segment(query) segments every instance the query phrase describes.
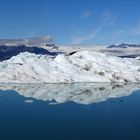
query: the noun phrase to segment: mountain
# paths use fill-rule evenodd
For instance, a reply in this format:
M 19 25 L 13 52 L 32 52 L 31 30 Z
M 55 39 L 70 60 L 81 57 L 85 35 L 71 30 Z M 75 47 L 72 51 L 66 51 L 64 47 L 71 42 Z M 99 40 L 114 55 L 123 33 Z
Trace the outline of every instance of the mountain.
M 118 45 L 114 44 L 112 45 L 111 45 L 107 48 L 140 48 L 140 44 L 120 44 Z
M 0 62 L 0 83 L 64 83 L 87 82 L 140 82 L 140 61 L 136 59 L 131 58 L 122 58 L 113 56 L 98 52 L 85 51 L 81 51 L 76 53 L 72 55 L 66 55 L 62 54 L 55 57 L 50 57 L 47 55 L 38 55 L 26 52 L 22 53 L 18 54 L 20 55 L 15 56 L 8 60 Z
M 0 39 L 0 45 L 16 46 L 22 45 L 31 46 L 41 46 L 41 44 L 47 43 L 51 43 L 52 42 L 52 38 L 49 36 L 43 36 L 41 37 L 37 37 L 22 39 Z
M 34 47 L 29 47 L 24 45 L 16 46 L 11 46 L 1 45 L 0 48 L 0 61 L 6 60 L 11 58 L 12 57 L 17 55 L 23 52 L 28 52 L 37 54 L 50 55 L 55 55 L 58 54 L 54 52 L 50 52 L 47 50 L 42 48 Z

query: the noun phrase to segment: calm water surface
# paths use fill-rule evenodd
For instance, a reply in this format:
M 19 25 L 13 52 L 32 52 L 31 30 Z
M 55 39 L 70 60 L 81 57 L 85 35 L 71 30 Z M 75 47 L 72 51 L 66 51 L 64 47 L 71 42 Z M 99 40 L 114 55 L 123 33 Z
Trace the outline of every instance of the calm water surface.
M 0 140 L 65 140 L 132 140 L 140 140 L 140 84 L 97 84 L 82 84 L 60 85 L 29 85 L 25 84 L 21 85 L 9 84 L 1 84 L 0 87 Z

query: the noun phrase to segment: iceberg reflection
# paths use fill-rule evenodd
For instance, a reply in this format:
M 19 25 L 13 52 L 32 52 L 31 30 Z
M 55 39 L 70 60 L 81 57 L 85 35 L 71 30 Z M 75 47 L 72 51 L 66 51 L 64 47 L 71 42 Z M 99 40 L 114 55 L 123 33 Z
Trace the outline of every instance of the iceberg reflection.
M 79 104 L 84 104 L 86 105 L 103 101 L 105 101 L 110 98 L 119 98 L 117 97 L 127 96 L 140 89 L 140 84 L 133 83 L 129 84 L 119 83 L 111 83 L 113 84 L 105 83 L 77 83 L 73 84 L 0 84 L 0 90 L 13 90 L 17 92 L 21 95 L 27 98 L 31 98 L 44 101 L 48 101 L 53 104 L 54 103 L 65 103 L 71 101 L 72 101 Z

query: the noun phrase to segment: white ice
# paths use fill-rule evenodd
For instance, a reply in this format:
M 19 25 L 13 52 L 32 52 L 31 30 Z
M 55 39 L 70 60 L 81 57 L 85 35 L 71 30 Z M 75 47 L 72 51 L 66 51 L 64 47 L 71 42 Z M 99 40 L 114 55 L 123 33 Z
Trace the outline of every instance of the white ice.
M 16 56 L 15 56 L 8 60 L 0 62 L 0 83 L 63 83 L 86 82 L 140 82 L 140 60 L 131 58 L 121 58 L 114 56 L 108 55 L 100 52 L 90 51 L 82 51 L 76 53 L 72 55 L 66 55 L 62 54 L 58 55 L 54 58 L 49 57 L 44 55 L 39 55 L 28 53 L 22 53 Z

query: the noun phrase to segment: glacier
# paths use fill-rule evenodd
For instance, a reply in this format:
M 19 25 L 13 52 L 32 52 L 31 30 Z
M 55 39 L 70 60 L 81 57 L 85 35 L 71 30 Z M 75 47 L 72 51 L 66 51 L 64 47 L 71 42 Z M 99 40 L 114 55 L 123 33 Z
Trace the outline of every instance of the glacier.
M 140 61 L 139 59 L 129 58 L 122 58 L 99 52 L 93 51 L 81 51 L 72 55 L 62 54 L 56 56 L 40 55 L 35 54 L 26 52 L 20 54 L 16 56 L 14 56 L 10 59 L 0 62 L 0 83 L 64 83 L 87 82 L 140 82 Z

